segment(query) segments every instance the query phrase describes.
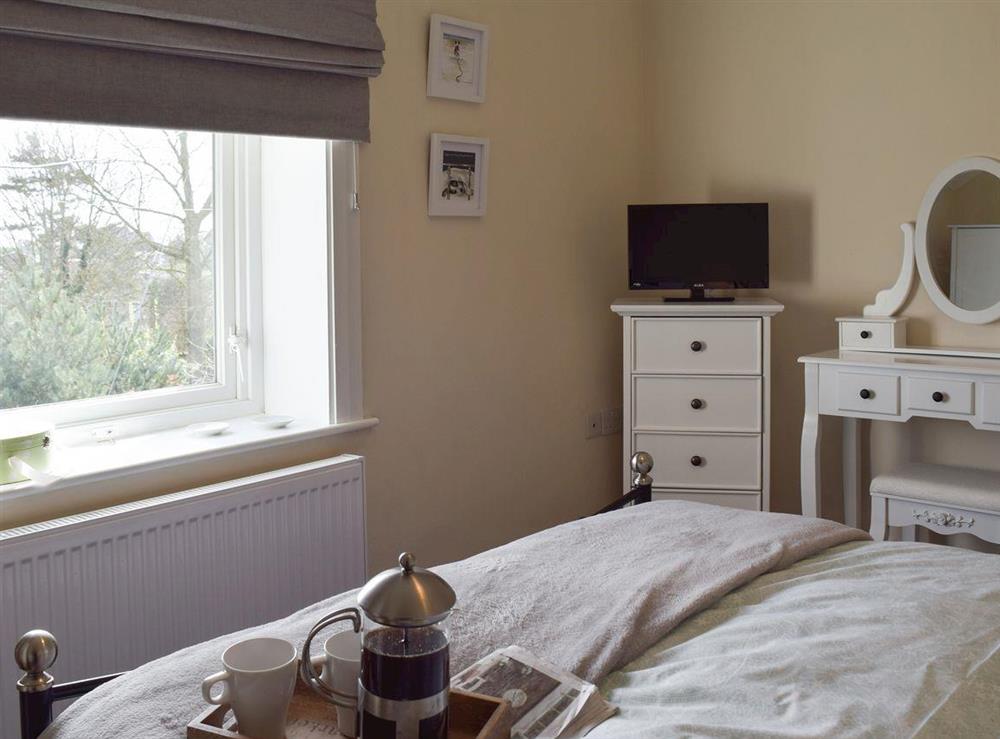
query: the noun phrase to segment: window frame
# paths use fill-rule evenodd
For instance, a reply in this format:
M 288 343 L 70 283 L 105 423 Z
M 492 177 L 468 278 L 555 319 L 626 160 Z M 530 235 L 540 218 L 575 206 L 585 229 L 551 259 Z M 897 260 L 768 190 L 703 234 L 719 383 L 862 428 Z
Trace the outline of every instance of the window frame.
M 263 329 L 262 240 L 261 135 L 214 134 L 216 204 L 213 216 L 219 265 L 216 270 L 217 298 L 216 339 L 218 382 L 210 385 L 152 390 L 107 397 L 0 410 L 0 426 L 23 419 L 40 420 L 84 434 L 74 442 L 140 435 L 195 423 L 251 416 L 265 411 L 265 384 L 263 374 Z M 329 428 L 348 430 L 376 425 L 377 419 L 366 417 L 363 409 L 360 203 L 358 197 L 358 143 L 334 139 L 326 142 L 329 342 Z
M 254 361 L 260 356 L 260 332 L 254 329 L 260 325 L 260 230 L 259 137 L 216 133 L 213 137 L 214 190 L 213 227 L 216 254 L 215 277 L 215 326 L 216 382 L 203 385 L 164 388 L 0 410 L 0 425 L 40 420 L 61 427 L 98 426 L 102 438 L 143 433 L 197 422 L 259 413 L 262 408 L 262 379 Z

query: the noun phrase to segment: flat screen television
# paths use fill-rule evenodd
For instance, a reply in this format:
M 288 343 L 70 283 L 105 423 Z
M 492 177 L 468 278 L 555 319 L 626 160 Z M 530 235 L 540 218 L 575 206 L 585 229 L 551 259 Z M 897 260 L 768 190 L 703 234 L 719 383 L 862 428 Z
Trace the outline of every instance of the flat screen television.
M 628 235 L 629 285 L 631 289 L 691 289 L 691 297 L 678 300 L 733 299 L 729 298 L 705 298 L 705 288 L 767 288 L 769 283 L 768 203 L 728 203 L 724 204 L 664 204 L 628 206 Z

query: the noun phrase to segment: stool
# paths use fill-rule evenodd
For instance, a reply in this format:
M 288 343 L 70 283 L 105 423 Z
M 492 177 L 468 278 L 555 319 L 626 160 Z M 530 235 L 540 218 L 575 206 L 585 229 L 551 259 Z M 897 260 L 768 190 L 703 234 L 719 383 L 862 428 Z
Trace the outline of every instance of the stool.
M 1000 544 L 1000 472 L 969 468 L 919 463 L 913 463 L 873 478 L 870 489 L 872 505 L 870 535 L 877 541 L 885 541 L 889 527 L 911 527 L 918 525 L 941 534 L 968 533 L 989 542 Z

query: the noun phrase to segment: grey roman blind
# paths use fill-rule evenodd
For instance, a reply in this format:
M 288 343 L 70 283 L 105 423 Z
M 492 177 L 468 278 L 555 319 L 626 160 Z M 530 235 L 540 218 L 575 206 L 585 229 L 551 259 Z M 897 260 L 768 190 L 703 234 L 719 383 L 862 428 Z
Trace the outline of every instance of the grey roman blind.
M 376 22 L 375 0 L 0 0 L 0 116 L 157 127 L 361 140 L 369 139 L 368 80 L 381 72 L 384 44 Z

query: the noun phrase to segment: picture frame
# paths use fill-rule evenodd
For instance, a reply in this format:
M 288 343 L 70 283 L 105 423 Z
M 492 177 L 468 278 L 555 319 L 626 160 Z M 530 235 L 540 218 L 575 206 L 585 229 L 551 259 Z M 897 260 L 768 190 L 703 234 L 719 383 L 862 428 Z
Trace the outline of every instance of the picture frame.
M 428 44 L 427 96 L 481 103 L 485 101 L 489 32 L 485 25 L 438 14 L 431 15 Z
M 428 216 L 459 216 L 480 217 L 485 215 L 487 202 L 487 183 L 489 159 L 489 139 L 437 133 L 431 134 L 428 176 Z

